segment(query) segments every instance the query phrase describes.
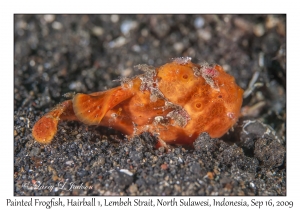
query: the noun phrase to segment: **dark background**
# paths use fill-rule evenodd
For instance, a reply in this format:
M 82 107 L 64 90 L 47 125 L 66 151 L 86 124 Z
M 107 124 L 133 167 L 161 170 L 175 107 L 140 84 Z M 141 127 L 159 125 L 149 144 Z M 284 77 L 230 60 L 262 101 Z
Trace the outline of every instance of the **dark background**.
M 286 195 L 286 151 L 285 147 L 286 135 L 286 65 L 285 61 L 286 33 L 286 15 L 280 15 L 51 15 L 15 15 L 14 20 L 14 183 L 14 195 Z M 130 141 L 120 133 L 107 128 L 84 125 L 78 122 L 64 122 L 59 125 L 56 137 L 50 145 L 42 146 L 35 142 L 31 134 L 32 127 L 37 120 L 54 106 L 65 99 L 62 95 L 69 92 L 89 93 L 108 89 L 120 84 L 113 81 L 123 76 L 130 76 L 142 73 L 132 67 L 138 64 L 162 65 L 174 57 L 190 56 L 193 62 L 198 63 L 205 61 L 222 65 L 225 70 L 236 78 L 237 83 L 246 91 L 255 72 L 259 72 L 259 77 L 255 83 L 259 83 L 249 96 L 244 99 L 242 115 L 233 132 L 219 139 L 211 139 L 203 133 L 195 142 L 195 149 L 185 148 L 181 146 L 171 148 L 169 152 L 153 149 L 155 139 L 146 133 Z M 61 190 L 56 186 L 63 182 L 92 187 L 93 189 Z M 30 186 L 37 184 L 56 187 L 52 190 L 44 189 L 31 189 L 23 184 Z M 130 176 L 120 169 L 131 171 Z

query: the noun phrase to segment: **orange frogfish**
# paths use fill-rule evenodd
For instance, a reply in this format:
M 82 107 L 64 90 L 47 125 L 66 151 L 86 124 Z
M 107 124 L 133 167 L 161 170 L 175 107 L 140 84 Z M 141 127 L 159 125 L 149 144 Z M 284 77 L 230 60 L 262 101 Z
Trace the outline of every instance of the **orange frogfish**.
M 32 132 L 34 139 L 40 143 L 47 144 L 51 142 L 57 131 L 58 122 L 65 120 L 77 120 L 89 125 L 107 126 L 116 129 L 129 136 L 137 135 L 143 132 L 149 132 L 158 137 L 160 145 L 173 144 L 192 145 L 200 133 L 207 132 L 213 138 L 217 138 L 223 135 L 235 124 L 239 117 L 242 104 L 242 100 L 243 90 L 235 83 L 235 79 L 224 71 L 222 67 L 218 65 L 210 65 L 206 63 L 200 64 L 193 64 L 190 57 L 176 58 L 171 62 L 156 68 L 145 64 L 135 66 L 144 71 L 144 74 L 136 76 L 130 79 L 126 78 L 121 79 L 121 86 L 106 91 L 93 93 L 89 94 L 77 93 L 71 100 L 67 100 L 59 104 L 51 111 L 45 114 L 34 126 Z

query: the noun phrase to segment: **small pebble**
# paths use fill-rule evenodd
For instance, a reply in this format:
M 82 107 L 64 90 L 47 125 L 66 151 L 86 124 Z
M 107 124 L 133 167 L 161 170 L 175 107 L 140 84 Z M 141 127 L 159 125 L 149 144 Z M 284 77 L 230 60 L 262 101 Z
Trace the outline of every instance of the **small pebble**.
M 103 35 L 104 31 L 102 27 L 96 26 L 94 27 L 93 27 L 92 31 L 94 35 L 99 36 Z
M 56 30 L 61 30 L 63 27 L 63 25 L 59 22 L 56 21 L 52 23 L 52 28 Z
M 55 15 L 49 14 L 45 15 L 44 14 L 44 18 L 47 23 L 50 23 L 54 21 L 55 19 Z
M 167 170 L 168 169 L 168 165 L 166 164 L 162 164 L 161 167 L 162 170 Z
M 196 29 L 202 28 L 204 26 L 205 22 L 205 20 L 201 17 L 197 17 L 194 21 L 194 25 Z

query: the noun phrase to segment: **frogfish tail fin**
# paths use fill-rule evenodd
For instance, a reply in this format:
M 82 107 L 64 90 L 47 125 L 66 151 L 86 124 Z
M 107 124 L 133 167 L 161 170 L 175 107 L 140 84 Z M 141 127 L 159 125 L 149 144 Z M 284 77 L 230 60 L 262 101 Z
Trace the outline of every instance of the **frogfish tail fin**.
M 36 122 L 32 130 L 32 134 L 35 140 L 40 143 L 45 144 L 49 144 L 52 140 L 57 131 L 57 125 L 60 120 L 76 120 L 77 118 L 74 113 L 73 109 L 72 102 L 70 99 L 59 104 L 51 111 L 46 114 Z

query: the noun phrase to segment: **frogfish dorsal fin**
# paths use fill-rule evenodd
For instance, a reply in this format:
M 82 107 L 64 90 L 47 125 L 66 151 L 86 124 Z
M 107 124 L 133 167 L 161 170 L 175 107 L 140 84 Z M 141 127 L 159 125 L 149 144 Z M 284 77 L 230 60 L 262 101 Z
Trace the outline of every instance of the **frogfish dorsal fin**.
M 133 92 L 129 89 L 125 89 L 121 87 L 117 87 L 107 91 L 90 94 L 76 94 L 73 100 L 73 106 L 74 112 L 78 119 L 86 124 L 91 125 L 98 125 L 107 112 L 114 107 L 125 100 L 133 96 Z

